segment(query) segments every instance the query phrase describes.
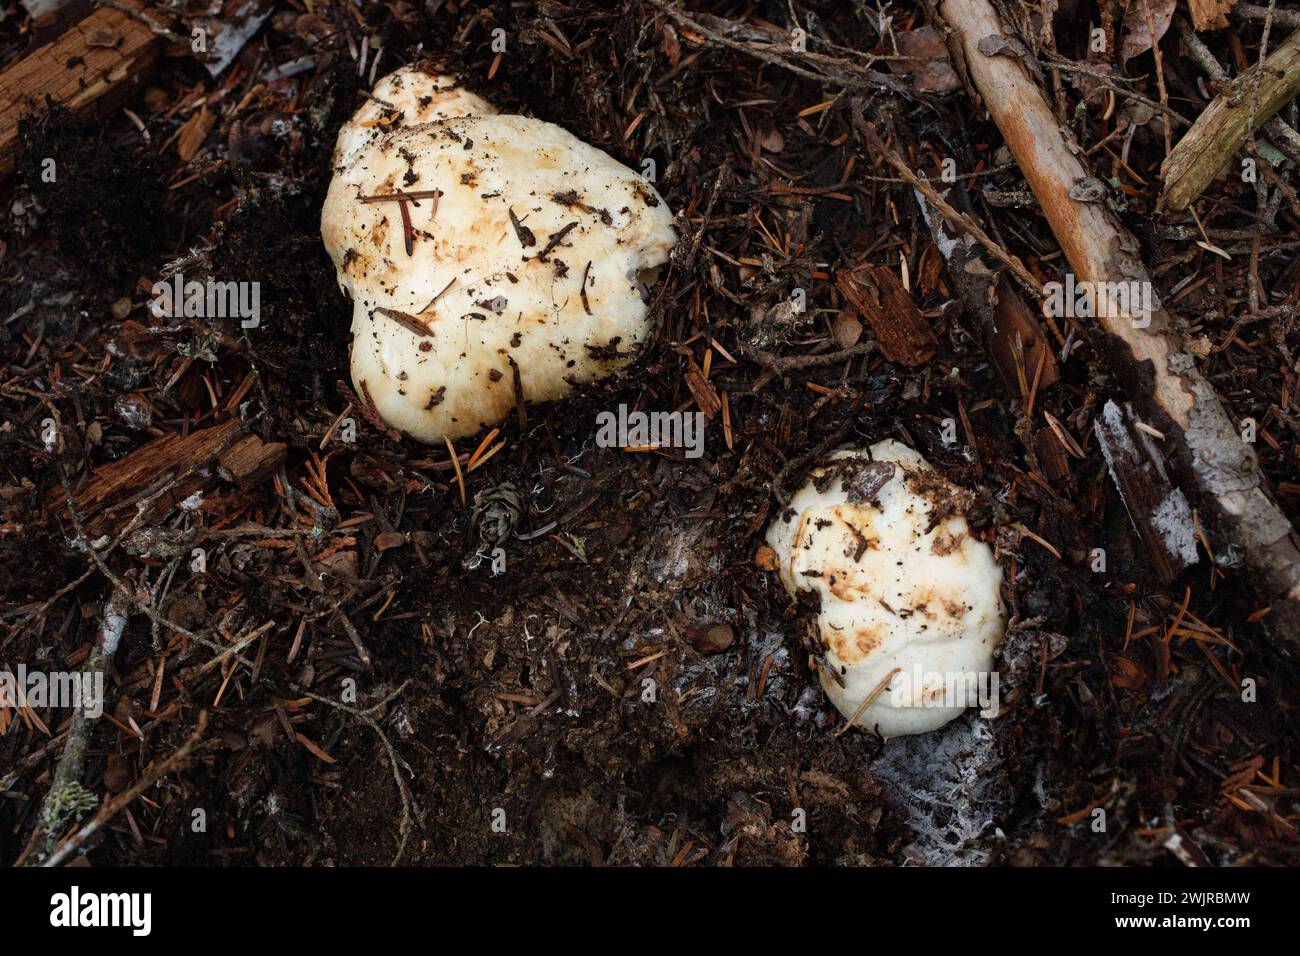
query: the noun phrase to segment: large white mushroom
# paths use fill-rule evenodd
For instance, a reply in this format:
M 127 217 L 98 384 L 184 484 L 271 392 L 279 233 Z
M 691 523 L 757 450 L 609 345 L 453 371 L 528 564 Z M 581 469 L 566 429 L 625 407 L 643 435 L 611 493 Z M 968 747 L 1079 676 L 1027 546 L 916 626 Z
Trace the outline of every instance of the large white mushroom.
M 865 449 L 841 449 L 815 470 L 766 533 L 781 580 L 792 597 L 801 591 L 814 592 L 820 600 L 818 630 L 825 657 L 819 672 L 822 686 L 839 711 L 858 726 L 888 737 L 928 732 L 957 717 L 965 708 L 957 693 L 996 690 L 993 654 L 1004 634 L 1004 614 L 1000 593 L 1001 571 L 988 545 L 975 539 L 959 511 L 970 496 L 938 476 L 917 452 L 891 439 Z
M 424 442 L 466 436 L 504 418 L 516 403 L 515 373 L 525 401 L 561 399 L 575 385 L 607 376 L 629 360 L 649 331 L 646 289 L 667 261 L 676 239 L 668 206 L 645 179 L 556 125 L 521 116 L 503 115 L 450 79 L 413 66 L 400 69 L 377 84 L 370 97 L 340 132 L 334 154 L 335 170 L 323 208 L 321 230 L 341 286 L 354 300 L 350 373 L 357 393 L 389 425 Z

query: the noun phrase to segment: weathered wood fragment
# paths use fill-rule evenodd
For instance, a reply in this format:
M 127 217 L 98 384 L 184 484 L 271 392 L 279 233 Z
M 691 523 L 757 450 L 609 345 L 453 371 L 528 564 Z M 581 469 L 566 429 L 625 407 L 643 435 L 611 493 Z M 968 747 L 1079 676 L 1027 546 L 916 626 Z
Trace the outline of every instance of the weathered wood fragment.
M 234 420 L 183 435 L 168 433 L 141 446 L 123 458 L 99 467 L 82 486 L 73 490 L 75 503 L 90 538 L 126 525 L 135 515 L 139 503 L 162 491 L 151 507 L 151 518 L 158 520 L 190 496 L 206 487 L 215 477 L 213 470 L 202 470 L 244 434 L 244 425 Z M 58 487 L 50 495 L 48 506 L 52 512 L 67 515 L 64 490 Z
M 932 329 L 896 275 L 887 267 L 869 266 L 861 272 L 841 271 L 836 278 L 836 286 L 857 312 L 872 327 L 883 355 L 889 361 L 913 367 L 923 365 L 931 359 L 937 350 L 938 341 Z
M 0 72 L 0 177 L 13 171 L 17 150 L 19 121 L 25 115 L 47 111 L 50 101 L 80 114 L 120 103 L 155 64 L 164 41 L 146 22 L 112 7 L 100 7 L 55 40 Z M 137 0 L 129 0 L 121 5 L 141 6 Z
M 1129 516 L 1158 575 L 1165 584 L 1172 582 L 1198 560 L 1194 521 L 1186 496 L 1170 481 L 1163 455 L 1154 437 L 1140 429 L 1130 407 L 1121 408 L 1110 400 L 1094 423 L 1094 431 L 1111 475 Z
M 243 490 L 251 489 L 271 476 L 286 459 L 286 445 L 278 442 L 264 443 L 260 437 L 250 434 L 236 441 L 217 456 L 222 476 L 234 482 Z
M 1161 173 L 1163 184 L 1159 207 L 1175 212 L 1187 209 L 1239 152 L 1253 130 L 1258 129 L 1300 93 L 1300 30 L 1296 30 L 1266 58 L 1261 72 L 1257 68 L 1238 77 L 1209 104 L 1162 164 Z

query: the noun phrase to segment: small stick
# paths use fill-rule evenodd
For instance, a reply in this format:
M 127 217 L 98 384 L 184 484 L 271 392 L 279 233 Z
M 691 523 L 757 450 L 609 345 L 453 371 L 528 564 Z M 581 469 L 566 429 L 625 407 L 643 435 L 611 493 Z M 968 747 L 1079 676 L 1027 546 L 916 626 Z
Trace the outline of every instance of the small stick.
M 558 232 L 551 235 L 545 247 L 540 251 L 536 257 L 539 261 L 548 262 L 548 256 L 571 230 L 577 227 L 578 223 L 576 220 L 562 227 Z
M 335 608 L 338 616 L 357 653 L 361 665 L 368 670 L 372 669 L 373 665 L 370 655 L 358 631 L 344 611 L 339 603 L 335 603 Z
M 434 209 L 436 210 L 436 202 L 442 195 L 442 191 L 437 189 L 429 190 L 405 192 L 399 192 L 358 196 L 359 200 L 364 203 L 399 202 L 404 204 L 410 202 L 418 206 L 418 199 L 431 199 L 435 201 Z
M 101 829 L 134 799 L 152 786 L 162 777 L 180 767 L 196 749 L 206 729 L 208 720 L 206 710 L 199 713 L 196 730 L 177 751 L 165 760 L 148 768 L 137 783 L 112 799 L 104 802 L 93 818 L 77 832 L 63 841 L 43 864 L 46 868 L 60 865 L 81 847 L 92 836 Z
M 735 350 L 744 356 L 778 374 L 782 374 L 806 368 L 837 364 L 857 357 L 875 352 L 879 347 L 877 342 L 870 341 L 857 344 L 849 348 L 833 352 L 807 355 L 781 356 L 750 345 L 736 344 Z
M 1236 15 L 1249 19 L 1265 20 L 1271 18 L 1274 23 L 1295 28 L 1300 28 L 1300 11 L 1295 10 L 1275 9 L 1248 3 L 1240 3 L 1231 11 Z
M 409 331 L 420 337 L 433 337 L 433 331 L 426 323 L 413 314 L 399 310 L 385 307 L 376 307 L 376 312 L 395 321 Z
M 1182 51 L 1202 68 L 1215 84 L 1224 84 L 1230 82 L 1228 73 L 1186 20 L 1180 20 Z M 1276 115 L 1263 124 L 1263 128 L 1272 140 L 1274 145 L 1300 167 L 1300 134 L 1280 117 Z
M 57 799 L 71 787 L 80 786 L 89 740 L 98 716 L 89 714 L 84 699 L 73 713 L 63 751 L 58 761 L 51 784 L 41 808 L 36 827 L 23 855 L 23 860 L 36 849 L 46 835 L 53 835 L 64 825 L 67 809 L 60 810 Z M 101 627 L 93 648 L 82 670 L 83 693 L 88 681 L 94 686 L 102 686 L 102 676 L 119 644 L 129 619 L 130 606 L 123 592 L 113 588 L 104 608 Z M 103 701 L 99 701 L 101 713 Z M 93 680 L 97 674 L 100 681 Z

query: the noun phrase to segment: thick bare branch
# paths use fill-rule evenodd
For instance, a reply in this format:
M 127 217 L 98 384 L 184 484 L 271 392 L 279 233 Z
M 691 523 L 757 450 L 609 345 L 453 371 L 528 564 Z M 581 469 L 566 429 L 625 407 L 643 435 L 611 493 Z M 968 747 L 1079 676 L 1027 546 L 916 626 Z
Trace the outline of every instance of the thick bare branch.
M 1276 503 L 1256 457 L 1187 349 L 1173 318 L 1152 292 L 1150 309 L 1139 313 L 1103 291 L 1096 296 L 1096 319 L 1106 334 L 1104 344 L 1131 403 L 1144 421 L 1164 436 L 1162 446 L 1180 486 L 1209 528 L 1216 557 L 1222 561 L 1239 554 L 1250 573 L 1247 582 L 1272 608 L 1266 620 L 1275 633 L 1300 642 L 1300 539 Z M 1077 279 L 1101 291 L 1118 283 L 1152 283 L 1136 241 L 1105 202 L 1105 187 L 1089 174 L 1065 140 L 1039 86 L 1012 51 L 1015 46 L 988 0 L 945 0 L 939 8 L 970 77 L 1030 185 Z

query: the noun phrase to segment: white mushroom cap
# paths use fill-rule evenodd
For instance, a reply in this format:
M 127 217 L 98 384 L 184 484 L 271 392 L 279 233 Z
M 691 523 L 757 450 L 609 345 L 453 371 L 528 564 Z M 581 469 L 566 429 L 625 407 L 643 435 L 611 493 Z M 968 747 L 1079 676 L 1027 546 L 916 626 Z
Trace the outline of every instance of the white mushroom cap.
M 778 573 L 788 592 L 812 591 L 821 598 L 818 626 L 826 663 L 844 681 L 842 685 L 822 669 L 820 683 L 839 711 L 849 719 L 897 667 L 900 671 L 856 720 L 856 725 L 888 737 L 931 731 L 962 713 L 964 706 L 943 706 L 945 678 L 993 673 L 993 653 L 1004 634 L 1004 613 L 1000 595 L 1001 570 L 989 546 L 973 538 L 965 518 L 949 512 L 962 492 L 938 476 L 917 452 L 891 439 L 864 449 L 842 449 L 831 456 L 826 466 L 818 467 L 768 530 L 767 541 L 775 553 Z
M 565 396 L 574 385 L 605 377 L 627 361 L 650 330 L 644 287 L 667 260 L 676 239 L 668 206 L 640 176 L 556 125 L 520 116 L 486 114 L 421 121 L 433 110 L 474 108 L 468 94 L 450 88 L 448 80 L 405 68 L 378 85 L 418 121 L 377 135 L 352 121 L 341 131 L 336 152 L 340 159 L 322 213 L 322 237 L 338 271 L 339 284 L 354 300 L 351 372 L 357 392 L 390 425 L 424 442 L 466 436 L 504 418 L 515 405 L 513 358 L 526 401 L 547 401 Z M 363 202 L 359 197 L 440 190 L 437 200 Z M 383 111 L 370 100 L 356 115 L 368 123 Z M 411 220 L 411 254 L 407 254 L 402 205 Z

